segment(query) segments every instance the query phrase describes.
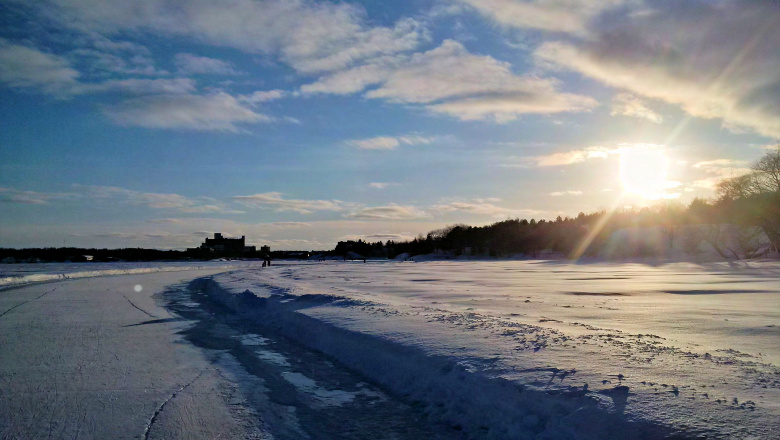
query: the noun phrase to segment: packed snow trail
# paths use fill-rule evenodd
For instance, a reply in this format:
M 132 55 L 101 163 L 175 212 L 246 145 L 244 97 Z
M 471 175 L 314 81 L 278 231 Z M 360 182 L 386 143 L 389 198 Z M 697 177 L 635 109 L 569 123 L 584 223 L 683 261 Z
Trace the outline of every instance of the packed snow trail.
M 188 325 L 156 304 L 153 295 L 162 291 L 164 286 L 216 273 L 225 269 L 197 270 L 91 278 L 0 289 L 0 439 L 62 438 L 112 439 L 213 438 L 270 438 L 256 415 L 230 403 L 244 398 L 239 389 L 223 377 L 220 367 L 204 357 L 202 351 L 182 341 L 177 333 Z
M 460 428 L 473 438 L 575 438 L 580 439 L 681 438 L 775 439 L 780 431 L 780 345 L 780 268 L 775 261 L 732 267 L 726 264 L 649 266 L 626 264 L 580 265 L 517 261 L 505 262 L 358 263 L 281 264 L 267 269 L 235 271 L 214 277 L 205 288 L 210 297 L 245 317 L 328 355 L 395 393 L 417 402 L 430 419 Z
M 417 403 L 398 398 L 367 382 L 366 377 L 345 369 L 342 365 L 316 351 L 303 347 L 271 328 L 243 319 L 231 311 L 210 300 L 205 291 L 208 281 L 204 279 L 195 281 L 188 286 L 174 286 L 166 290 L 162 296 L 169 311 L 193 323 L 181 332 L 186 340 L 200 348 L 225 377 L 245 396 L 244 400 L 235 403 L 257 415 L 265 424 L 267 432 L 278 440 L 316 439 L 320 440 L 403 439 L 457 440 L 465 438 L 462 427 L 427 420 Z
M 210 301 L 203 291 L 204 281 L 191 282 L 191 277 L 204 277 L 224 269 L 199 270 L 194 268 L 183 272 L 155 272 L 138 275 L 101 276 L 0 288 L 0 439 L 58 438 L 117 439 L 230 438 L 291 440 L 306 439 L 409 439 L 456 440 L 465 438 L 462 428 L 427 420 L 417 404 L 386 393 L 325 355 L 296 344 L 280 334 L 237 318 L 236 314 Z

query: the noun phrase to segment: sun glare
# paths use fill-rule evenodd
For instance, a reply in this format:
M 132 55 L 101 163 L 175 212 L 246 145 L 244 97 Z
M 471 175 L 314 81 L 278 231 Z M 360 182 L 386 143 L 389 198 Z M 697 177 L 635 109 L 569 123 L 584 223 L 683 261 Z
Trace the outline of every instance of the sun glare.
M 635 147 L 623 149 L 620 153 L 620 179 L 625 192 L 635 194 L 648 199 L 656 199 L 665 197 L 665 190 L 667 186 L 668 160 L 662 152 L 656 149 L 650 148 Z

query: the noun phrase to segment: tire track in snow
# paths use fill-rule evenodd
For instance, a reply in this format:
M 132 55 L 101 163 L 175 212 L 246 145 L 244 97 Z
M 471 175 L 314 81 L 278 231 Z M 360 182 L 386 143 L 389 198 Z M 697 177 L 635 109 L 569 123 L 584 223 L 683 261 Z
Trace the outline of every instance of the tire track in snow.
M 206 372 L 206 369 L 204 369 L 194 378 L 189 382 L 181 387 L 176 391 L 171 394 L 168 398 L 163 401 L 154 413 L 147 424 L 143 435 L 144 440 L 148 440 L 152 426 L 156 421 L 159 415 L 163 410 L 166 404 L 170 402 L 173 399 L 181 392 L 190 386 Z
M 142 312 L 148 316 L 152 318 L 157 318 L 156 316 L 142 309 L 133 303 L 126 295 L 122 294 L 123 297 L 135 308 Z
M 1 314 L 0 313 L 0 318 L 4 316 L 8 313 L 21 306 L 35 300 L 39 299 L 48 294 L 56 290 L 56 287 L 51 290 L 40 295 L 32 299 L 24 301 L 10 308 Z

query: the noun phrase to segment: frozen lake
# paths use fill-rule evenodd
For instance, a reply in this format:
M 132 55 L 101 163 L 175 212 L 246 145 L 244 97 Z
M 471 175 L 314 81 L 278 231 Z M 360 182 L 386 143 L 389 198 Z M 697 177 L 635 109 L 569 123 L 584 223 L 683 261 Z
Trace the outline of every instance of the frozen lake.
M 191 433 L 250 432 L 258 438 L 367 438 L 605 439 L 670 438 L 775 439 L 780 426 L 780 266 L 777 262 L 652 265 L 531 261 L 429 262 L 280 262 L 264 269 L 253 263 L 184 263 L 97 265 L 9 265 L 2 267 L 7 285 L 0 288 L 0 433 L 15 436 L 57 434 L 95 438 L 112 431 L 119 437 L 169 438 Z M 44 284 L 20 285 L 32 281 L 50 281 Z M 223 414 L 216 419 L 197 415 Z
M 636 264 L 579 264 L 533 261 L 376 263 L 336 262 L 286 264 L 219 275 L 214 281 L 234 295 L 247 290 L 265 300 L 256 319 L 279 319 L 277 324 L 302 340 L 399 391 L 424 400 L 423 394 L 403 384 L 403 373 L 381 372 L 361 358 L 372 342 L 361 339 L 352 342 L 361 348 L 350 351 L 320 340 L 316 331 L 302 335 L 299 322 L 284 317 L 288 314 L 301 314 L 335 328 L 373 337 L 372 341 L 417 349 L 427 358 L 446 359 L 471 378 L 476 378 L 471 391 L 461 383 L 431 385 L 432 377 L 417 386 L 430 386 L 429 396 L 436 386 L 462 387 L 463 391 L 431 402 L 430 412 L 477 422 L 491 409 L 469 413 L 462 407 L 487 384 L 500 379 L 550 395 L 580 393 L 610 414 L 621 413 L 628 421 L 648 421 L 689 434 L 726 438 L 770 438 L 780 427 L 780 267 L 776 262 L 724 263 L 701 265 L 681 263 L 656 266 Z M 504 435 L 538 435 L 536 421 L 552 417 L 549 407 L 532 410 L 525 426 L 506 425 Z M 388 360 L 392 362 L 418 362 L 420 353 Z M 590 419 L 572 415 L 585 403 L 577 402 L 568 418 Z M 240 307 L 253 307 L 251 300 Z

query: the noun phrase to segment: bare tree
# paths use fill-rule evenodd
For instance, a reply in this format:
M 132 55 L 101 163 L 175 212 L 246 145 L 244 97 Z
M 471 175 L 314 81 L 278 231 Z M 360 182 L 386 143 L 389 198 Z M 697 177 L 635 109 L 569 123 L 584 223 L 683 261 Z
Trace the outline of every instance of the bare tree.
M 764 192 L 776 192 L 780 191 L 780 144 L 775 149 L 775 150 L 768 153 L 751 166 L 751 169 L 760 176 L 758 184 Z
M 780 251 L 780 145 L 774 150 L 768 152 L 751 166 L 752 172 L 745 175 L 723 180 L 718 184 L 717 191 L 719 196 L 718 205 L 727 211 L 735 223 L 744 227 L 751 226 L 760 227 L 764 234 L 769 238 L 771 247 L 776 251 Z

